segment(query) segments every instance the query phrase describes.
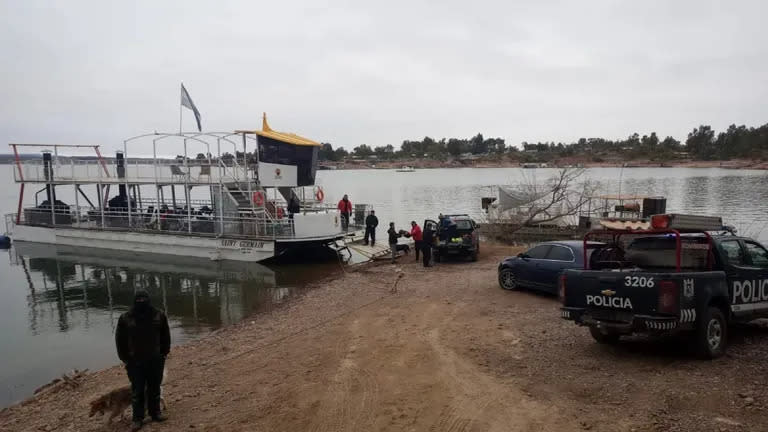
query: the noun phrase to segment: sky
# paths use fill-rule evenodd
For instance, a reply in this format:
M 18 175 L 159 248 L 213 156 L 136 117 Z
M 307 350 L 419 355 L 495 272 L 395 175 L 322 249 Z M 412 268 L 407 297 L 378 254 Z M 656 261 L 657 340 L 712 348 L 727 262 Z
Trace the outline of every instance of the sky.
M 221 131 L 261 128 L 261 114 L 266 111 L 271 127 L 350 149 L 360 144 L 398 146 L 405 139 L 484 136 L 505 138 L 508 144 L 542 141 L 571 142 L 581 137 L 623 138 L 635 132 L 671 135 L 683 141 L 692 128 L 705 123 L 720 131 L 732 123 L 756 126 L 768 122 L 768 26 L 768 2 L 687 0 L 637 1 L 392 1 L 382 2 L 342 1 L 77 1 L 0 0 L 0 142 L 99 144 L 109 153 L 121 147 L 124 138 L 154 131 L 179 131 L 179 86 L 182 81 L 201 112 L 204 130 Z M 129 147 L 130 155 L 152 154 L 151 142 L 139 141 Z M 184 110 L 184 131 L 195 129 L 193 114 Z

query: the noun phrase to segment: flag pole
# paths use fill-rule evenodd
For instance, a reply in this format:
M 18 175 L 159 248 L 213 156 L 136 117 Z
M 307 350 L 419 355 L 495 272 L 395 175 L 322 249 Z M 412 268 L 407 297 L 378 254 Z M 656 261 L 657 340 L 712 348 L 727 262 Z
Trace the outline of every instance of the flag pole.
M 183 107 L 180 98 L 179 117 L 179 134 L 182 134 L 182 115 Z M 183 91 L 183 82 L 181 85 L 182 90 L 179 91 Z

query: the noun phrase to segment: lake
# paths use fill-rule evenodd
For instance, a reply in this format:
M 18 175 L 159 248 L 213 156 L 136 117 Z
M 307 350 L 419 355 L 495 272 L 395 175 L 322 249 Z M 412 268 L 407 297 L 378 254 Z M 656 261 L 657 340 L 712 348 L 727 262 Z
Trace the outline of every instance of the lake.
M 290 264 L 267 265 L 219 262 L 75 249 L 20 245 L 0 254 L 0 368 L 0 406 L 5 406 L 30 395 L 34 389 L 73 368 L 99 369 L 117 363 L 113 335 L 117 318 L 130 305 L 135 289 L 149 289 L 153 304 L 168 312 L 174 344 L 179 344 L 256 313 L 267 311 L 299 295 L 311 282 L 340 270 L 336 262 L 306 265 Z M 323 187 L 328 201 L 335 202 L 346 192 L 352 202 L 372 204 L 381 222 L 379 237 L 384 238 L 386 224 L 393 220 L 402 229 L 412 220 L 434 219 L 439 212 L 468 213 L 481 221 L 480 196 L 496 196 L 496 185 L 511 185 L 532 179 L 545 180 L 557 172 L 553 169 L 421 169 L 407 173 L 381 170 L 319 171 L 317 183 Z M 722 215 L 725 222 L 736 226 L 741 233 L 768 242 L 768 172 L 752 170 L 657 168 L 594 168 L 586 171 L 585 176 L 600 184 L 602 192 L 667 196 L 667 211 Z M 0 214 L 16 211 L 18 186 L 13 184 L 12 165 L 0 165 Z M 57 189 L 60 199 L 74 203 L 66 188 Z M 33 191 L 27 194 L 26 205 L 34 202 Z

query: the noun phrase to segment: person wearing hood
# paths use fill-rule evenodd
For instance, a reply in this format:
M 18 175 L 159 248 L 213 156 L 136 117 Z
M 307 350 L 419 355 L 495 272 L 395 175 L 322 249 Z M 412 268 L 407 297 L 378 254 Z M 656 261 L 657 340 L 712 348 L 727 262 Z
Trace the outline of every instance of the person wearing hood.
M 138 290 L 135 295 L 133 306 L 119 318 L 115 333 L 115 337 L 118 356 L 124 364 L 131 384 L 133 419 L 133 431 L 139 430 L 143 424 L 144 418 L 145 394 L 147 410 L 153 421 L 161 422 L 167 418 L 160 413 L 160 389 L 162 382 L 165 359 L 169 352 L 171 343 L 169 327 L 166 315 L 151 305 L 149 295 L 146 290 Z

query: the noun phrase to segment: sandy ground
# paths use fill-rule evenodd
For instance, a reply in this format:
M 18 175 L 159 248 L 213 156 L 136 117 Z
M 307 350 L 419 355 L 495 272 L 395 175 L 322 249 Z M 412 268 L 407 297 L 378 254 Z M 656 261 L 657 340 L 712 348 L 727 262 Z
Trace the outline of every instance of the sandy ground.
M 478 263 L 455 262 L 424 270 L 405 256 L 398 265 L 380 264 L 322 283 L 303 297 L 275 311 L 215 333 L 203 339 L 174 349 L 168 359 L 169 375 L 164 387 L 170 420 L 162 424 L 146 424 L 144 431 L 202 430 L 207 431 L 768 431 L 768 328 L 755 325 L 735 330 L 729 355 L 716 361 L 695 360 L 678 340 L 652 341 L 638 337 L 611 348 L 594 343 L 586 330 L 560 319 L 556 298 L 529 292 L 506 292 L 495 282 L 498 259 L 515 251 L 508 247 L 485 246 Z M 109 426 L 104 418 L 88 418 L 88 401 L 127 381 L 121 368 L 115 367 L 88 375 L 79 388 L 46 394 L 0 412 L 0 431 L 127 431 L 129 414 Z M 399 270 L 403 271 L 395 292 L 390 292 Z

